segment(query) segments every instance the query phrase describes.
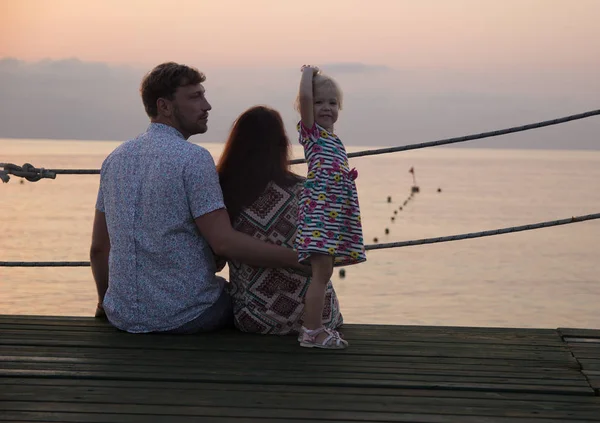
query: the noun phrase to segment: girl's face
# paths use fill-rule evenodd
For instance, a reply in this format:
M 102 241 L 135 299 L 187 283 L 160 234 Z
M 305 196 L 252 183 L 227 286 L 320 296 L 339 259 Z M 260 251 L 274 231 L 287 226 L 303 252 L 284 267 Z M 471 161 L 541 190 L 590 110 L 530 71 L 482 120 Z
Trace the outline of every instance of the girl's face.
M 339 104 L 336 91 L 332 86 L 325 85 L 315 89 L 313 96 L 314 104 L 314 118 L 315 122 L 330 132 L 333 132 L 333 127 L 338 118 L 339 108 Z

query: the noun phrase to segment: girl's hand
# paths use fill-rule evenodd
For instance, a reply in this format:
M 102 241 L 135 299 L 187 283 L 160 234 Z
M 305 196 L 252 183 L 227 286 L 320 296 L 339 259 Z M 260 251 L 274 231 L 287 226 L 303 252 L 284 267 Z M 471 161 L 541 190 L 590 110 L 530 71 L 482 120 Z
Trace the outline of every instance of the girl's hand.
M 348 173 L 352 181 L 356 180 L 358 177 L 358 170 L 357 172 L 356 168 L 354 168 Z
M 313 76 L 319 73 L 320 71 L 320 69 L 318 67 L 309 65 L 303 65 L 301 69 L 301 72 L 307 71 L 308 72 L 312 72 L 312 74 Z

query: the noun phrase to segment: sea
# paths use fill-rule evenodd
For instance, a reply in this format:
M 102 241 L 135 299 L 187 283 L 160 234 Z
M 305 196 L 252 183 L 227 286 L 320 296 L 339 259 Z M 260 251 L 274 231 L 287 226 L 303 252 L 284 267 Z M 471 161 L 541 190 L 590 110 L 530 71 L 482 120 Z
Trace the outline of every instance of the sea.
M 600 328 L 600 219 L 553 227 L 467 240 L 369 251 L 365 263 L 334 270 L 333 281 L 346 322 L 380 324 L 550 328 L 565 327 Z M 366 244 L 412 240 L 497 229 L 600 212 L 600 151 L 517 150 L 439 147 L 350 159 L 359 172 L 357 183 Z M 31 183 L 14 176 L 9 182 L 0 184 L 0 261 L 88 261 L 93 217 L 99 181 L 99 175 L 61 175 Z M 0 314 L 93 316 L 97 299 L 90 267 L 0 267 Z M 0 163 L 30 164 L 50 169 L 97 169 L 119 142 L 100 141 L 0 139 Z M 202 143 L 218 161 L 223 144 Z M 299 175 L 306 172 L 305 164 L 292 167 Z M 367 147 L 350 147 L 348 151 L 360 151 Z M 412 186 L 418 186 L 419 192 L 411 196 Z M 301 151 L 296 148 L 293 155 L 301 157 Z

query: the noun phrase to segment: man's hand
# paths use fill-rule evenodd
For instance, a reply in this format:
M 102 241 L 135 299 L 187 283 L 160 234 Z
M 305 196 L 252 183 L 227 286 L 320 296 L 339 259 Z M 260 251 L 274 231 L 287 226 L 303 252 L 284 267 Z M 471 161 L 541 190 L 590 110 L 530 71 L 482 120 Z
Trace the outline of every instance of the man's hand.
M 207 241 L 215 255 L 242 262 L 252 266 L 272 268 L 292 268 L 302 271 L 306 268 L 298 264 L 296 252 L 292 249 L 267 243 L 235 230 L 231 226 L 229 216 L 226 210 L 222 208 L 208 213 L 194 219 L 200 233 Z
M 92 234 L 92 241 L 90 251 L 90 256 L 91 268 L 97 290 L 99 306 L 101 304 L 109 285 L 109 269 L 110 239 L 107 226 L 105 214 L 96 209 L 94 220 Z
M 98 303 L 97 306 L 96 310 L 95 315 L 94 317 L 98 319 L 107 320 L 107 317 L 103 308 L 102 303 Z
M 224 268 L 227 263 L 227 259 L 223 257 L 213 254 L 215 260 L 216 268 L 217 272 L 221 272 Z

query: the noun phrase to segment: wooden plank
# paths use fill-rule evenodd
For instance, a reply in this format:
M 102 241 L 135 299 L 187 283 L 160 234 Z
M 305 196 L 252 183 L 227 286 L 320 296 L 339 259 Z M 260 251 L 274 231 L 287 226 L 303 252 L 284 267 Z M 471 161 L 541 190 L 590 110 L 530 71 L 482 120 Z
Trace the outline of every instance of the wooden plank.
M 192 366 L 196 369 L 215 369 L 226 368 L 230 370 L 256 368 L 271 371 L 294 371 L 308 364 L 313 372 L 328 372 L 334 369 L 338 372 L 400 375 L 407 374 L 412 375 L 417 374 L 443 376 L 474 376 L 492 378 L 497 377 L 517 379 L 539 378 L 545 380 L 579 380 L 583 379 L 579 371 L 550 368 L 538 368 L 492 367 L 455 364 L 418 363 L 414 364 L 408 363 L 372 362 L 362 363 L 358 360 L 350 362 L 338 363 L 333 368 L 330 361 L 318 361 L 307 363 L 276 359 L 236 360 L 234 356 L 218 357 L 201 360 L 187 361 L 175 356 L 171 356 L 172 362 L 166 367 L 186 371 Z M 59 369 L 61 365 L 76 365 L 81 368 L 85 368 L 89 363 L 90 367 L 101 365 L 108 365 L 113 368 L 124 367 L 129 370 L 135 369 L 139 371 L 145 368 L 148 371 L 153 371 L 155 367 L 166 368 L 163 356 L 152 359 L 146 358 L 135 359 L 119 357 L 101 358 L 18 356 L 6 356 L 0 355 L 0 363 L 0 368 L 16 368 L 27 369 L 31 365 L 50 365 L 54 369 Z
M 425 336 L 405 335 L 400 333 L 379 335 L 375 334 L 358 336 L 352 331 L 344 331 L 345 337 L 352 341 L 352 345 L 379 346 L 377 345 L 407 346 L 422 345 L 432 347 L 442 346 L 455 347 L 484 347 L 519 350 L 523 349 L 544 351 L 553 349 L 566 350 L 566 346 L 559 338 L 534 341 L 517 340 L 496 338 L 489 338 L 485 339 L 450 335 L 445 334 L 431 337 Z M 95 336 L 99 334 L 103 337 L 110 336 L 115 333 L 114 329 L 104 328 L 97 330 L 90 328 L 83 330 L 56 330 L 52 327 L 47 329 L 42 327 L 29 327 L 25 330 L 19 329 L 16 325 L 9 328 L 0 328 L 0 332 L 6 337 L 15 334 L 32 337 L 39 337 L 43 339 L 44 334 L 52 333 L 61 338 L 75 335 L 83 337 Z M 235 333 L 222 332 L 218 334 L 204 335 L 197 335 L 193 338 L 202 339 L 212 339 L 216 337 L 223 342 L 232 342 L 240 340 L 240 336 L 244 336 L 243 340 L 252 342 L 254 338 L 259 337 L 263 338 L 266 336 Z M 267 336 L 268 338 L 285 339 L 294 339 L 294 336 L 275 337 Z M 130 335 L 138 338 L 161 335 Z
M 580 343 L 574 344 L 568 343 L 569 351 L 577 358 L 583 358 L 600 359 L 600 344 L 578 344 Z
M 567 342 L 568 346 L 574 356 L 581 365 L 583 375 L 586 377 L 589 384 L 595 391 L 596 395 L 600 395 L 600 343 L 574 342 Z
M 191 368 L 196 371 L 215 371 L 216 368 L 234 372 L 242 372 L 248 369 L 256 368 L 263 372 L 298 372 L 323 373 L 336 372 L 362 374 L 403 375 L 437 375 L 495 378 L 495 377 L 523 379 L 534 378 L 546 380 L 582 380 L 580 370 L 568 370 L 560 368 L 531 368 L 526 371 L 513 367 L 493 368 L 455 364 L 445 365 L 421 363 L 414 365 L 400 363 L 396 366 L 390 366 L 386 363 L 366 362 L 361 364 L 359 360 L 348 362 L 337 362 L 333 360 L 300 362 L 283 356 L 270 356 L 271 360 L 228 360 L 228 358 L 235 358 L 235 354 L 227 358 L 210 356 L 204 360 L 185 361 L 177 355 L 168 356 L 169 362 L 165 362 L 166 355 L 153 360 L 143 360 L 116 358 L 98 358 L 94 359 L 74 357 L 56 359 L 43 357 L 18 357 L 0 356 L 0 368 L 9 369 L 30 369 L 95 370 L 100 371 L 107 369 L 142 372 L 163 371 L 174 373 L 182 372 L 187 373 Z
M 271 354 L 267 353 L 259 354 L 229 352 L 225 355 L 201 354 L 186 352 L 170 352 L 157 354 L 142 360 L 137 354 L 124 359 L 138 362 L 142 364 L 163 363 L 167 360 L 174 363 L 187 363 L 191 366 L 195 366 L 199 362 L 212 364 L 216 366 L 229 365 L 229 361 L 252 367 L 270 366 L 264 363 L 279 362 L 286 362 L 296 367 L 315 366 L 339 366 L 364 368 L 415 369 L 431 370 L 446 369 L 501 372 L 520 372 L 524 374 L 546 374 L 569 375 L 579 372 L 579 366 L 572 368 L 560 363 L 551 362 L 542 368 L 543 363 L 529 361 L 485 359 L 481 360 L 462 358 L 437 358 L 433 359 L 426 357 L 403 357 L 399 359 L 395 357 L 381 356 L 379 360 L 370 360 L 366 357 L 345 355 L 337 357 L 329 354 L 320 355 L 287 357 L 281 354 Z M 65 360 L 85 362 L 90 357 L 109 362 L 119 359 L 118 355 L 102 355 L 102 349 L 99 353 L 83 356 L 76 354 L 70 355 L 58 355 L 55 361 Z M 54 361 L 51 355 L 48 362 Z
M 345 324 L 344 329 L 352 329 L 371 332 L 378 331 L 399 331 L 432 332 L 436 333 L 442 331 L 447 332 L 464 333 L 497 334 L 507 334 L 514 335 L 515 333 L 527 335 L 548 335 L 556 332 L 556 329 L 520 328 L 494 327 L 447 326 L 396 325 L 364 324 Z M 0 314 L 0 323 L 14 323 L 21 324 L 29 322 L 37 324 L 44 324 L 46 323 L 64 325 L 83 326 L 107 326 L 108 324 L 102 320 L 91 317 L 65 316 L 14 315 L 6 315 Z
M 581 364 L 582 369 L 587 370 L 600 370 L 600 358 L 598 359 L 580 359 L 579 361 Z
M 540 385 L 558 387 L 588 387 L 585 377 L 580 373 L 574 373 L 572 379 L 557 379 L 540 374 L 527 378 L 517 375 L 509 375 L 502 373 L 483 375 L 471 372 L 457 375 L 445 374 L 441 371 L 427 373 L 418 371 L 397 373 L 389 372 L 372 372 L 367 370 L 357 371 L 351 368 L 315 368 L 311 366 L 305 368 L 269 369 L 246 366 L 216 367 L 212 366 L 174 367 L 167 364 L 163 366 L 139 366 L 134 364 L 118 365 L 111 363 L 98 364 L 42 363 L 14 363 L 6 362 L 1 365 L 0 375 L 23 374 L 37 374 L 41 372 L 48 374 L 55 372 L 60 375 L 85 373 L 91 377 L 139 379 L 150 373 L 153 378 L 167 379 L 220 380 L 251 380 L 263 378 L 270 381 L 279 380 L 284 371 L 286 376 L 295 380 L 303 380 L 307 377 L 314 378 L 316 384 L 320 379 L 332 382 L 340 380 L 351 380 L 357 383 L 363 380 L 378 380 L 386 383 L 394 381 L 409 382 L 413 381 L 424 382 L 436 382 L 470 384 L 501 384 Z
M 591 387 L 595 390 L 596 394 L 596 395 L 600 395 L 600 370 L 596 371 L 593 370 L 587 371 L 584 370 L 583 373 L 587 379 Z
M 562 340 L 556 331 L 550 331 L 543 335 L 537 335 L 521 334 L 518 329 L 513 332 L 472 332 L 450 331 L 442 327 L 435 331 L 427 331 L 419 332 L 402 330 L 401 328 L 381 330 L 360 326 L 344 326 L 342 330 L 344 334 L 352 334 L 356 339 L 369 340 L 376 339 L 383 340 L 387 337 L 394 339 L 412 339 L 425 342 L 435 342 L 438 338 L 444 340 L 459 340 L 466 341 L 471 340 L 475 342 L 483 341 L 500 342 L 512 342 L 516 345 L 523 344 L 549 343 L 553 345 L 560 345 Z M 0 323 L 0 331 L 18 330 L 23 332 L 41 330 L 51 330 L 61 333 L 76 332 L 98 333 L 102 332 L 111 333 L 121 333 L 107 323 L 100 325 L 59 325 L 57 321 L 56 324 L 36 324 Z M 231 329 L 218 332 L 219 336 L 239 337 L 240 335 L 249 336 L 256 336 L 251 334 L 244 334 Z M 204 337 L 213 336 L 217 333 L 198 335 Z M 125 334 L 139 337 L 145 334 Z M 284 338 L 288 336 L 274 336 L 278 338 Z
M 410 358 L 411 361 L 437 361 L 443 358 L 447 362 L 488 361 L 490 362 L 496 360 L 500 363 L 535 367 L 580 368 L 579 364 L 571 354 L 562 353 L 556 354 L 530 354 L 516 355 L 508 353 L 497 353 L 478 350 L 431 350 L 423 349 L 407 350 L 381 349 L 377 350 L 364 348 L 352 347 L 350 351 L 338 352 L 339 356 L 346 356 L 355 359 L 361 357 L 366 361 L 372 361 L 385 359 L 389 361 L 399 361 L 409 357 L 420 357 L 420 360 Z M 213 355 L 244 351 L 245 346 L 217 346 L 204 349 L 189 345 L 170 345 L 161 350 L 165 356 L 171 355 L 176 351 L 194 351 L 198 354 Z M 299 348 L 295 342 L 286 349 L 283 345 L 271 348 L 263 346 L 254 349 L 255 354 L 274 353 L 287 354 L 291 353 L 298 357 L 313 357 L 319 355 L 335 355 L 334 351 L 315 351 Z M 56 342 L 50 340 L 43 342 L 22 340 L 21 344 L 44 347 L 49 346 L 72 347 L 82 346 L 81 342 L 72 340 Z M 144 345 L 120 345 L 126 349 L 145 349 Z M 92 342 L 84 344 L 89 347 L 101 347 L 102 342 Z M 113 340 L 103 344 L 113 348 L 118 347 L 118 343 Z M 9 341 L 4 345 L 11 345 L 14 340 L 0 340 L 0 342 Z
M 579 368 L 570 351 L 518 351 L 482 348 L 428 348 L 424 346 L 406 347 L 389 347 L 371 348 L 353 345 L 347 350 L 335 352 L 300 348 L 295 340 L 275 344 L 268 342 L 245 343 L 241 345 L 236 345 L 215 341 L 215 345 L 207 345 L 191 342 L 186 343 L 165 341 L 155 338 L 136 343 L 122 342 L 114 338 L 94 341 L 77 339 L 51 340 L 38 341 L 25 338 L 18 340 L 3 337 L 0 341 L 0 355 L 27 355 L 18 351 L 35 351 L 34 356 L 45 354 L 58 357 L 73 352 L 73 356 L 93 358 L 111 356 L 154 359 L 160 359 L 166 354 L 193 360 L 200 352 L 203 358 L 219 359 L 224 351 L 242 360 L 258 355 L 271 359 L 293 353 L 297 362 L 320 360 L 328 362 L 337 360 L 348 361 L 366 360 L 370 363 L 380 361 L 396 363 L 425 361 L 431 363 L 450 363 L 459 361 L 475 365 L 479 364 L 516 365 L 543 367 L 537 364 L 554 363 L 558 367 Z M 433 361 L 428 357 L 435 357 L 444 361 Z
M 21 378 L 13 377 L 1 379 L 5 386 L 27 386 L 34 390 L 39 386 L 66 387 L 84 387 L 92 391 L 105 388 L 113 389 L 142 390 L 158 389 L 162 392 L 181 390 L 192 392 L 198 391 L 197 396 L 204 395 L 204 391 L 217 392 L 238 392 L 244 395 L 255 393 L 271 393 L 282 394 L 286 393 L 301 394 L 315 394 L 320 396 L 329 397 L 336 395 L 355 395 L 365 398 L 372 396 L 377 398 L 410 396 L 415 398 L 426 397 L 479 399 L 501 401 L 509 400 L 530 401 L 540 403 L 546 401 L 574 404 L 578 403 L 589 404 L 598 404 L 600 399 L 591 395 L 587 396 L 531 393 L 498 392 L 457 390 L 433 390 L 375 387 L 367 390 L 360 388 L 344 386 L 333 387 L 321 386 L 248 384 L 202 382 L 202 383 L 182 381 L 176 382 L 162 381 L 106 380 L 84 379 L 86 380 L 70 379 L 36 378 L 30 377 Z
M 600 339 L 594 338 L 574 338 L 577 339 L 582 339 L 585 341 L 565 341 L 565 343 L 570 349 L 591 350 L 600 350 Z
M 139 414 L 135 415 L 126 415 L 112 414 L 109 416 L 92 413 L 50 412 L 8 411 L 0 414 L 0 421 L 4 421 L 14 423 L 37 423 L 41 422 L 54 423 L 175 423 L 199 423 L 199 418 L 196 416 L 177 416 L 175 421 L 175 416 L 164 415 L 160 416 Z M 239 417 L 232 417 L 210 416 L 210 422 L 225 423 L 259 423 L 263 422 L 272 423 L 304 423 L 325 422 L 325 420 L 305 419 L 269 419 L 262 417 L 257 418 Z M 207 421 L 204 418 L 200 421 Z
M 36 377 L 86 379 L 136 380 L 145 381 L 198 382 L 213 382 L 284 385 L 289 384 L 308 386 L 321 386 L 338 387 L 342 386 L 359 387 L 367 389 L 376 388 L 446 389 L 484 391 L 540 393 L 570 395 L 594 395 L 594 390 L 586 383 L 572 385 L 522 382 L 518 380 L 494 381 L 490 380 L 480 381 L 458 380 L 454 379 L 449 381 L 439 378 L 428 378 L 424 380 L 415 380 L 368 378 L 358 378 L 353 376 L 332 378 L 326 377 L 308 376 L 296 377 L 291 383 L 288 375 L 271 375 L 267 378 L 263 375 L 244 375 L 240 376 L 217 374 L 185 375 L 134 373 L 123 374 L 115 372 L 100 372 L 96 373 L 87 371 L 33 370 L 10 370 L 2 370 L 1 377 Z
M 354 355 L 315 354 L 299 355 L 294 355 L 294 359 L 286 358 L 287 354 L 272 352 L 265 352 L 258 354 L 251 351 L 229 351 L 226 356 L 219 352 L 203 352 L 200 356 L 196 351 L 184 350 L 175 350 L 171 351 L 146 349 L 138 349 L 86 348 L 78 347 L 66 348 L 58 346 L 43 347 L 35 346 L 5 346 L 0 346 L 0 361 L 14 361 L 25 360 L 54 361 L 59 362 L 95 360 L 128 361 L 136 361 L 149 364 L 156 362 L 163 363 L 166 353 L 171 358 L 192 363 L 209 361 L 215 363 L 226 361 L 261 363 L 280 362 L 303 364 L 307 363 L 329 365 L 335 364 L 390 368 L 411 368 L 415 367 L 436 369 L 455 366 L 467 368 L 476 367 L 489 370 L 537 372 L 558 372 L 571 373 L 580 366 L 568 366 L 572 362 L 557 361 L 554 366 L 549 365 L 544 368 L 542 360 L 534 363 L 540 366 L 532 366 L 531 360 L 485 358 L 479 359 L 464 357 L 438 357 L 434 360 L 427 357 L 411 356 L 380 356 L 375 359 Z
M 285 362 L 300 366 L 312 365 L 337 366 L 375 367 L 395 369 L 469 369 L 487 371 L 505 371 L 510 372 L 571 374 L 579 371 L 580 366 L 575 362 L 575 366 L 570 362 L 524 361 L 516 359 L 507 360 L 495 359 L 476 359 L 460 357 L 456 358 L 437 357 L 433 360 L 429 357 L 407 356 L 400 357 L 390 356 L 379 356 L 375 359 L 356 355 L 316 354 L 306 355 L 296 355 L 292 358 L 285 354 L 267 352 L 258 354 L 252 352 L 230 351 L 226 354 L 221 353 L 211 354 L 205 353 L 199 354 L 194 351 L 160 351 L 144 349 L 135 350 L 131 349 L 126 350 L 95 348 L 74 348 L 51 347 L 44 348 L 32 346 L 2 346 L 0 350 L 0 356 L 10 357 L 8 354 L 41 354 L 50 361 L 85 361 L 89 359 L 97 359 L 105 361 L 122 360 L 144 363 L 164 362 L 167 356 L 171 362 L 195 365 L 199 362 L 217 365 L 224 362 L 249 363 L 249 365 L 262 366 L 272 362 Z
M 165 345 L 160 345 L 160 341 L 168 341 L 172 345 L 194 345 L 198 348 L 207 349 L 218 346 L 232 346 L 242 344 L 247 347 L 269 345 L 278 347 L 297 344 L 295 337 L 271 337 L 239 334 L 235 337 L 228 337 L 217 334 L 206 336 L 195 336 L 186 338 L 163 335 L 123 335 L 109 332 L 103 333 L 73 332 L 67 333 L 53 332 L 44 330 L 20 331 L 15 329 L 0 331 L 5 346 L 10 338 L 17 344 L 19 340 L 44 342 L 50 340 L 57 342 L 61 341 L 78 340 L 82 345 L 99 346 L 98 341 L 119 339 L 123 343 L 123 347 L 131 345 L 137 346 L 142 343 L 150 348 L 157 347 L 164 350 Z M 532 354 L 569 355 L 569 349 L 565 343 L 556 346 L 540 345 L 507 345 L 500 343 L 490 343 L 484 344 L 465 342 L 431 342 L 409 341 L 400 339 L 372 340 L 358 340 L 345 336 L 351 343 L 351 347 L 365 349 L 369 348 L 373 349 L 406 351 L 427 349 L 434 350 L 451 350 L 455 351 L 484 349 L 493 353 L 514 355 L 525 354 Z
M 600 397 L 596 396 L 596 371 L 584 367 L 588 362 L 595 363 L 593 342 L 563 341 L 563 335 L 559 330 L 496 328 L 436 327 L 376 325 L 346 325 L 343 330 L 352 343 L 346 351 L 318 351 L 299 348 L 295 336 L 280 337 L 253 335 L 230 331 L 193 336 L 133 335 L 116 330 L 106 323 L 92 318 L 74 318 L 0 315 L 0 421 L 147 421 L 264 421 L 499 422 L 551 423 L 555 421 L 600 422 Z
M 534 401 L 521 398 L 505 399 L 496 397 L 468 398 L 440 396 L 430 390 L 428 396 L 415 396 L 411 390 L 407 395 L 387 395 L 378 396 L 376 402 L 367 396 L 356 394 L 346 394 L 343 389 L 335 394 L 335 401 L 318 393 L 310 392 L 266 392 L 259 389 L 255 391 L 237 391 L 224 386 L 219 390 L 202 389 L 198 388 L 191 390 L 178 388 L 167 391 L 157 384 L 154 388 L 136 388 L 102 387 L 93 389 L 81 386 L 20 386 L 11 386 L 11 390 L 0 397 L 3 401 L 42 402 L 70 402 L 130 404 L 145 405 L 143 404 L 157 405 L 162 404 L 174 406 L 203 405 L 201 406 L 234 407 L 276 408 L 288 409 L 317 407 L 332 410 L 336 409 L 366 411 L 407 412 L 412 407 L 427 407 L 429 412 L 433 411 L 444 412 L 441 410 L 457 412 L 457 407 L 469 409 L 461 410 L 461 414 L 471 414 L 471 410 L 487 409 L 490 413 L 492 408 L 537 412 L 538 417 L 557 417 L 557 415 L 544 415 L 543 412 L 554 411 L 588 413 L 588 417 L 598 416 L 597 412 L 600 407 L 600 397 L 589 403 L 558 402 L 555 396 L 547 396 Z
M 565 337 L 564 336 L 563 341 L 569 343 L 576 343 L 580 344 L 585 343 L 592 344 L 596 344 L 600 343 L 600 338 L 585 338 L 569 337 Z
M 42 422 L 63 423 L 171 423 L 198 423 L 199 419 L 195 416 L 177 416 L 175 421 L 174 416 L 164 415 L 129 415 L 111 414 L 109 417 L 92 413 L 82 413 L 30 412 L 8 412 L 0 417 L 0 421 L 4 421 L 24 423 Z M 428 414 L 415 415 L 401 413 L 395 421 L 417 423 L 565 423 L 565 419 L 548 419 L 526 418 L 470 416 L 447 416 Z M 287 422 L 300 423 L 316 423 L 338 421 L 361 421 L 378 422 L 386 420 L 326 420 L 318 417 L 309 419 L 295 418 L 288 418 L 282 419 L 261 417 L 257 418 L 249 417 L 234 417 L 210 416 L 210 422 L 225 423 L 283 423 Z M 590 423 L 597 422 L 597 420 L 577 420 L 578 423 Z
M 562 340 L 556 332 L 548 336 L 532 338 L 512 335 L 493 336 L 480 334 L 445 333 L 441 331 L 434 334 L 396 331 L 392 333 L 380 333 L 360 331 L 353 328 L 343 329 L 346 336 L 356 342 L 361 342 L 367 344 L 386 342 L 391 343 L 396 343 L 453 344 L 464 344 L 481 345 L 494 344 L 506 348 L 511 345 L 517 348 L 525 347 L 529 348 L 534 347 L 542 348 L 547 347 L 553 348 L 558 347 L 565 348 Z M 12 333 L 35 334 L 35 331 L 42 331 L 64 334 L 71 332 L 104 333 L 118 333 L 115 329 L 109 326 L 94 326 L 36 325 L 0 324 L 0 333 L 4 332 L 6 334 Z M 240 333 L 232 331 L 223 331 L 218 334 L 221 339 L 239 339 Z
M 596 339 L 600 338 L 600 329 L 594 329 L 572 328 L 558 328 L 557 330 L 562 337 L 585 338 L 596 338 Z
M 75 333 L 63 336 L 50 332 L 38 331 L 34 333 L 2 333 L 0 345 L 76 346 L 121 348 L 170 349 L 190 349 L 206 351 L 245 351 L 250 348 L 256 351 L 288 352 L 290 347 L 295 347 L 299 354 L 314 354 L 316 351 L 298 348 L 295 337 L 277 338 L 273 337 L 241 336 L 236 340 L 213 336 L 204 338 L 200 336 L 188 337 L 179 337 L 164 335 L 149 335 L 145 336 L 125 334 L 100 333 L 87 335 L 83 333 Z M 534 360 L 547 359 L 574 361 L 574 359 L 567 348 L 542 348 L 516 349 L 508 347 L 494 347 L 484 348 L 465 346 L 452 346 L 443 343 L 435 347 L 423 344 L 405 345 L 401 342 L 393 344 L 383 342 L 367 345 L 360 342 L 353 342 L 350 349 L 339 351 L 318 351 L 317 353 L 380 355 L 410 355 L 451 357 L 460 356 L 476 358 L 494 357 L 492 358 L 514 358 Z
M 376 325 L 358 325 L 346 324 L 342 330 L 352 332 L 354 337 L 359 338 L 365 335 L 369 338 L 379 335 L 392 333 L 410 337 L 415 337 L 431 341 L 437 337 L 444 336 L 452 338 L 470 339 L 489 340 L 496 343 L 498 340 L 518 342 L 522 341 L 531 342 L 552 342 L 553 346 L 561 339 L 555 330 L 545 329 L 477 328 L 467 327 L 452 327 L 448 326 L 440 327 L 410 326 Z M 95 329 L 114 330 L 108 323 L 91 318 L 70 318 L 39 316 L 0 316 L 0 327 L 7 324 L 17 325 L 21 327 L 34 326 L 40 327 L 45 325 L 64 326 L 66 331 L 77 327 L 81 330 Z
M 431 400 L 428 404 L 389 402 L 347 402 L 322 398 L 241 398 L 237 397 L 223 398 L 200 398 L 187 402 L 173 402 L 171 397 L 160 399 L 152 403 L 146 402 L 136 402 L 135 398 L 124 397 L 131 405 L 124 401 L 112 402 L 112 397 L 85 397 L 86 401 L 79 400 L 67 403 L 62 398 L 51 402 L 42 394 L 41 398 L 31 402 L 22 400 L 14 401 L 8 398 L 1 407 L 9 411 L 59 411 L 73 410 L 77 412 L 98 412 L 100 406 L 106 412 L 138 414 L 142 412 L 147 414 L 154 413 L 160 408 L 161 413 L 172 415 L 206 415 L 207 409 L 215 410 L 222 416 L 240 416 L 240 411 L 251 409 L 265 417 L 275 414 L 278 417 L 297 415 L 297 410 L 322 410 L 325 418 L 336 418 L 336 413 L 340 412 L 358 414 L 367 414 L 376 419 L 381 413 L 386 417 L 382 420 L 394 421 L 390 414 L 404 413 L 423 414 L 435 413 L 442 415 L 525 417 L 546 418 L 560 418 L 574 420 L 591 420 L 598 419 L 598 409 L 577 407 L 564 410 L 549 407 L 519 407 L 503 408 L 495 407 L 492 402 L 475 406 L 471 404 L 441 404 Z M 38 404 L 45 404 L 45 410 Z
M 298 418 L 303 419 L 346 421 L 404 422 L 411 421 L 429 421 L 428 417 L 433 416 L 432 412 L 420 407 L 407 406 L 396 412 L 381 411 L 377 412 L 367 411 L 327 409 L 316 407 L 289 409 L 274 408 L 266 409 L 258 409 L 253 407 L 173 406 L 164 404 L 156 405 L 119 404 L 109 403 L 98 404 L 92 403 L 80 403 L 46 402 L 41 401 L 33 402 L 7 401 L 2 403 L 0 410 L 10 411 L 37 412 L 47 412 L 92 413 L 102 415 L 120 414 L 180 417 L 186 416 L 207 417 L 237 417 L 292 419 Z M 483 408 L 472 410 L 460 407 L 454 410 L 441 408 L 435 411 L 435 417 L 438 422 L 452 414 L 466 421 L 514 421 L 515 417 L 523 421 L 533 421 L 537 423 L 553 421 L 563 423 L 567 417 L 572 421 L 597 422 L 599 417 L 597 413 L 587 411 L 575 412 L 566 412 L 556 411 L 552 417 L 551 413 L 533 412 L 525 410 L 503 410 Z M 541 413 L 543 420 L 539 419 Z
M 547 338 L 549 336 L 559 336 L 557 330 L 551 329 L 507 328 L 481 327 L 426 326 L 386 325 L 360 324 L 351 324 L 345 323 L 342 330 L 351 330 L 358 334 L 363 333 L 371 334 L 376 333 L 394 333 L 399 332 L 417 335 L 423 334 L 427 335 L 443 333 L 465 336 L 524 338 L 525 339 Z M 110 324 L 104 320 L 85 317 L 20 316 L 0 315 L 0 325 L 39 326 L 48 326 L 77 327 L 81 329 L 88 327 L 97 327 L 110 328 Z
M 458 369 L 462 367 L 467 369 L 472 367 L 484 371 L 528 371 L 532 373 L 548 373 L 567 374 L 581 367 L 559 360 L 541 360 L 537 362 L 535 360 L 499 359 L 495 360 L 489 357 L 481 359 L 460 356 L 448 357 L 436 357 L 433 351 L 430 355 L 423 357 L 407 356 L 381 356 L 354 354 L 346 354 L 343 360 L 339 359 L 339 365 L 348 367 L 357 364 L 361 367 L 372 368 L 407 369 L 411 367 L 416 368 L 431 369 L 456 367 Z M 282 354 L 268 356 L 277 362 L 292 362 L 301 367 L 311 364 L 322 365 L 330 365 L 332 360 L 327 360 L 327 353 L 321 357 L 317 353 L 309 355 L 305 358 L 300 356 L 296 359 L 282 357 Z M 215 354 L 209 354 L 203 351 L 196 352 L 204 356 L 206 362 L 220 363 L 223 359 Z M 168 359 L 184 359 L 185 357 L 170 351 L 166 351 L 161 354 L 163 360 Z M 265 359 L 256 359 L 256 365 L 266 361 Z M 377 359 L 383 357 L 387 359 L 377 363 Z M 240 361 L 252 363 L 251 358 Z M 156 361 L 160 361 L 161 357 L 157 357 Z M 221 353 L 228 353 L 224 349 Z M 257 351 L 257 355 L 264 354 Z M 231 353 L 232 358 L 237 355 Z M 310 360 L 314 356 L 314 363 Z M 363 358 L 362 367 L 360 362 Z M 152 365 L 152 361 L 147 364 Z

